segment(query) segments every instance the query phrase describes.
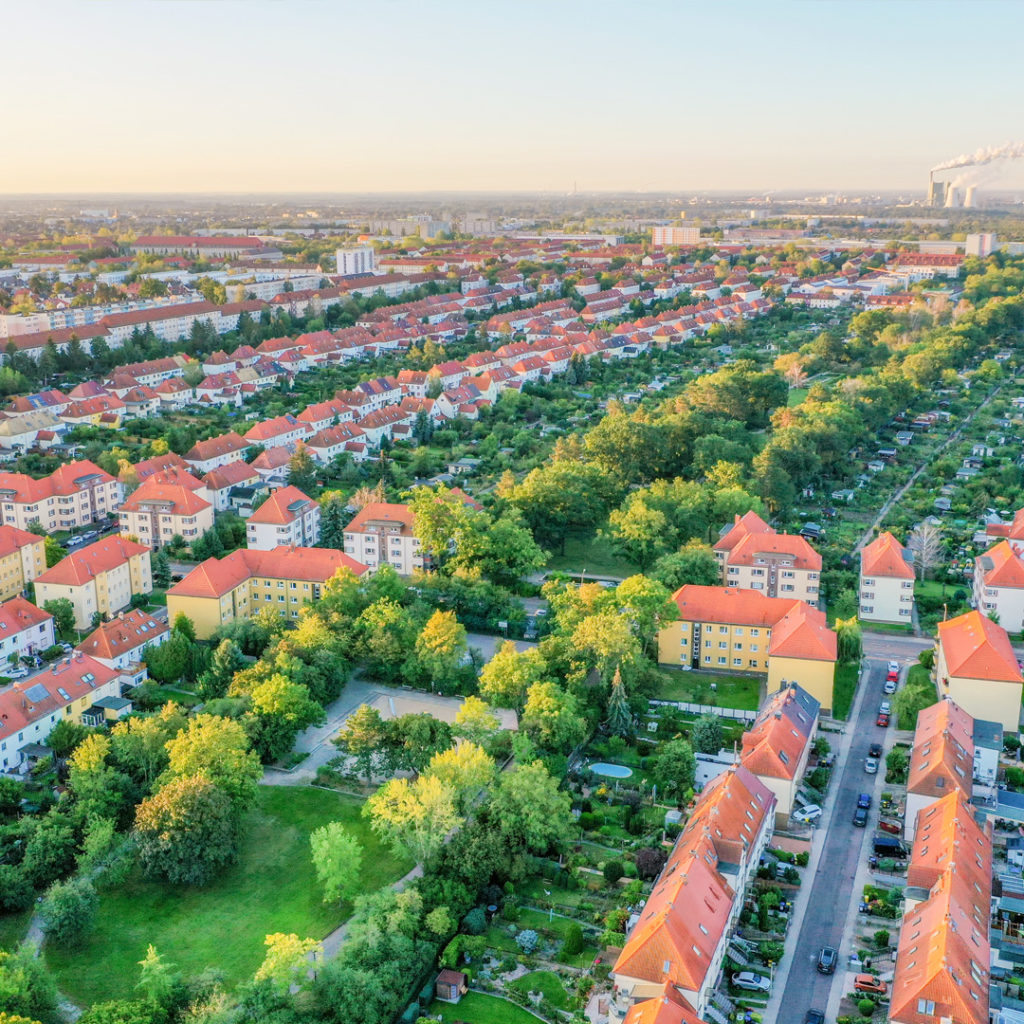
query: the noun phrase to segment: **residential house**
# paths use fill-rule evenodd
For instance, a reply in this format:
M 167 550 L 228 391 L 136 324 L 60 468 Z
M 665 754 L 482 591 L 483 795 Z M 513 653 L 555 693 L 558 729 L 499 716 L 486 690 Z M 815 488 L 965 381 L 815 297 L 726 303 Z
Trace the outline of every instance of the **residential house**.
M 250 445 L 234 431 L 230 431 L 225 434 L 196 443 L 184 457 L 194 471 L 201 475 L 233 462 L 242 461 Z
M 939 624 L 935 663 L 936 682 L 940 698 L 947 697 L 954 701 L 972 717 L 1000 723 L 1004 730 L 1016 734 L 1020 727 L 1021 701 L 1024 680 L 1006 630 L 979 611 L 975 610 Z
M 24 593 L 28 583 L 33 581 L 46 569 L 45 546 L 45 538 L 38 535 L 9 525 L 0 525 L 0 601 Z
M 204 484 L 190 474 L 173 470 L 152 476 L 139 486 L 118 509 L 121 531 L 125 534 L 135 536 L 154 549 L 164 546 L 176 536 L 180 536 L 190 543 L 212 529 L 214 524 L 214 508 Z
M 324 584 L 344 567 L 361 577 L 368 569 L 365 565 L 334 549 L 281 547 L 269 551 L 241 549 L 219 559 L 210 557 L 167 592 L 168 615 L 171 622 L 181 612 L 193 622 L 198 639 L 207 639 L 220 627 L 237 619 L 246 619 L 264 608 L 275 608 L 285 618 L 296 619 L 302 607 L 320 598 Z
M 18 595 L 0 604 L 0 666 L 6 661 L 16 666 L 22 656 L 36 653 L 53 646 L 55 639 L 52 615 Z M 1 666 L 0 675 L 4 672 Z
M 424 560 L 419 539 L 413 535 L 413 515 L 408 505 L 370 502 L 349 522 L 344 531 L 345 553 L 373 570 L 383 564 L 391 564 L 401 576 L 409 576 L 415 571 L 423 568 Z
M 892 533 L 885 531 L 864 547 L 860 553 L 859 598 L 859 618 L 867 622 L 908 623 L 912 620 L 914 600 L 914 557 L 910 550 L 899 543 Z
M 248 549 L 271 550 L 284 544 L 302 547 L 316 547 L 320 538 L 320 507 L 318 502 L 310 498 L 297 488 L 289 485 L 273 492 L 267 499 L 246 521 L 247 545 Z
M 335 459 L 346 452 L 348 444 L 365 436 L 363 429 L 352 423 L 339 423 L 338 425 L 326 427 L 320 430 L 308 439 L 305 446 L 315 461 L 321 465 L 327 465 Z
M 149 547 L 115 534 L 102 539 L 70 554 L 38 577 L 35 582 L 36 600 L 41 607 L 46 601 L 64 598 L 70 600 L 75 610 L 75 628 L 81 630 L 91 628 L 94 614 L 108 617 L 127 607 L 133 596 L 149 594 L 153 590 Z
M 35 522 L 51 533 L 88 525 L 111 516 L 121 500 L 122 488 L 118 481 L 90 461 L 84 460 L 64 464 L 47 477 L 37 480 L 25 474 L 0 472 L 0 503 L 4 523 L 25 531 Z
M 242 461 L 236 461 L 213 470 L 206 474 L 202 480 L 215 512 L 229 510 L 231 493 L 234 488 L 256 485 L 260 480 L 260 476 L 251 466 Z
M 93 658 L 104 666 L 119 671 L 123 689 L 137 685 L 149 678 L 145 664 L 145 648 L 160 646 L 171 638 L 168 624 L 139 609 L 134 609 L 127 612 L 121 612 L 109 621 L 103 623 L 78 644 L 76 649 Z
M 666 981 L 660 994 L 634 1003 L 627 1012 L 623 1020 L 623 1024 L 704 1024 L 690 1008 L 670 981 Z
M 996 614 L 1000 625 L 1010 632 L 1017 633 L 1024 630 L 1024 558 L 1022 554 L 1022 542 L 1004 539 L 982 555 L 976 557 L 973 584 L 973 605 L 986 615 Z
M 303 422 L 290 414 L 286 414 L 257 423 L 243 435 L 249 445 L 260 445 L 267 449 L 281 447 L 293 451 L 298 443 L 306 439 L 313 431 L 308 423 Z

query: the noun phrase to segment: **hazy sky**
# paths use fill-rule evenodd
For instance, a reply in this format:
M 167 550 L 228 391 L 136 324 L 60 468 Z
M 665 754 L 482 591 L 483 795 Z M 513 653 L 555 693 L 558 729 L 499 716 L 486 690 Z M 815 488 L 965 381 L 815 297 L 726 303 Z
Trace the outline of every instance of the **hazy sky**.
M 1020 59 L 1024 4 L 1013 0 L 699 0 L 365 0 L 53 2 L 34 0 L 3 17 L 18 38 L 5 43 L 0 74 L 6 104 L 0 192 L 504 189 L 722 189 L 924 187 L 929 167 L 957 153 L 1024 137 L 1024 63 Z

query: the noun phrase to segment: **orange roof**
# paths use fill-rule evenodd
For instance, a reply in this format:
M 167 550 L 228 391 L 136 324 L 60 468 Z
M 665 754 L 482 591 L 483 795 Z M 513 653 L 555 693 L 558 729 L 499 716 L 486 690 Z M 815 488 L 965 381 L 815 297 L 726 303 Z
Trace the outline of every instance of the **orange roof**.
M 730 552 L 740 540 L 750 534 L 770 534 L 775 532 L 755 511 L 749 511 L 742 516 L 735 515 L 732 526 L 723 528 L 719 539 L 714 545 L 714 551 Z
M 24 598 L 17 596 L 0 605 L 0 637 L 9 636 L 27 629 L 38 626 L 53 618 L 51 614 L 39 608 Z
M 290 485 L 276 491 L 268 497 L 255 513 L 247 519 L 248 523 L 285 525 L 293 522 L 317 504 L 296 487 Z
M 1024 681 L 1006 631 L 977 609 L 951 620 L 940 622 L 938 626 L 939 641 L 949 676 L 1016 683 Z
M 91 656 L 113 660 L 123 654 L 143 647 L 167 636 L 170 628 L 164 623 L 159 622 L 148 614 L 136 609 L 122 614 L 108 622 L 103 623 L 92 633 L 77 645 L 77 649 Z
M 149 511 L 143 507 L 151 503 L 158 505 L 162 514 L 183 516 L 194 515 L 211 507 L 211 503 L 200 496 L 183 480 L 172 483 L 161 482 L 161 478 L 167 474 L 157 474 L 147 480 L 119 507 L 119 511 L 126 512 Z M 201 483 L 188 474 L 188 479 L 198 487 L 202 487 Z
M 239 549 L 220 559 L 210 558 L 202 563 L 168 591 L 169 595 L 181 597 L 220 597 L 254 576 L 322 583 L 333 577 L 340 568 L 347 568 L 360 577 L 368 568 L 336 549 L 281 546 L 268 551 Z
M 409 505 L 374 502 L 363 507 L 344 529 L 344 532 L 359 532 L 369 525 L 373 525 L 381 523 L 395 523 L 411 529 L 413 525 L 413 516 Z
M 741 588 L 695 585 L 690 584 L 682 587 L 672 595 L 684 621 L 699 621 L 770 627 L 803 602 L 793 598 L 770 598 L 758 591 Z
M 837 634 L 828 628 L 825 613 L 802 602 L 797 602 L 797 606 L 787 613 L 774 626 L 768 652 L 771 656 L 835 662 L 837 657 Z
M 886 530 L 861 550 L 861 574 L 868 576 L 884 576 L 913 580 L 915 576 L 913 565 L 913 557 L 909 550 L 901 545 L 891 533 Z
M 202 462 L 223 455 L 246 450 L 250 445 L 233 430 L 222 435 L 202 441 L 196 443 L 193 447 L 184 457 L 187 462 Z
M 37 584 L 47 583 L 71 586 L 81 586 L 93 580 L 97 574 L 105 573 L 128 562 L 130 558 L 150 551 L 149 547 L 131 540 L 121 535 L 114 535 L 95 542 L 80 550 L 70 554 L 37 578 Z
M 810 744 L 819 705 L 807 692 L 795 686 L 778 691 L 770 697 L 749 730 L 742 734 L 741 765 L 754 775 L 793 780 L 801 764 L 805 749 Z
M 259 474 L 253 468 L 243 461 L 236 461 L 212 470 L 203 477 L 203 482 L 208 490 L 215 491 L 258 480 Z
M 765 554 L 791 556 L 793 568 L 812 571 L 820 571 L 822 566 L 822 556 L 801 536 L 763 532 L 758 534 L 750 532 L 739 538 L 728 553 L 728 565 L 756 565 L 759 557 Z
M 967 796 L 961 790 L 955 790 L 929 804 L 918 812 L 914 842 L 906 877 L 907 885 L 931 890 L 939 880 L 942 874 L 953 867 L 983 890 L 989 886 L 991 877 L 992 851 L 991 826 L 983 829 L 977 822 Z
M 919 711 L 910 758 L 907 789 L 909 793 L 939 797 L 956 790 L 962 791 L 967 798 L 971 797 L 974 755 L 973 718 L 955 702 L 947 699 Z
M 759 834 L 767 817 L 772 821 L 776 799 L 773 794 L 746 765 L 741 763 L 730 767 L 705 785 L 682 833 L 685 838 L 703 834 L 710 839 L 720 862 L 737 865 L 744 861 L 746 852 Z
M 949 1019 L 959 1024 L 987 1024 L 989 1013 L 990 944 L 989 940 L 990 886 L 985 885 L 979 893 L 966 876 L 954 869 L 942 874 L 928 898 L 904 917 L 890 994 L 889 1019 L 898 1024 L 933 1024 L 936 1020 Z M 922 1001 L 933 1006 L 919 1007 Z
M 671 983 L 666 982 L 660 995 L 635 1004 L 628 1010 L 622 1024 L 704 1024 L 686 1003 Z
M 1024 588 L 1024 561 L 1021 557 L 1019 547 L 1011 544 L 1008 540 L 1003 540 L 988 551 L 975 559 L 976 567 L 980 569 L 985 586 Z
M 18 473 L 0 472 L 0 492 L 9 491 L 13 493 L 13 500 L 26 503 L 34 503 L 40 500 L 58 495 L 72 495 L 91 486 L 113 482 L 114 478 L 90 461 L 83 460 L 62 465 L 48 477 L 37 480 L 25 474 Z
M 44 537 L 5 524 L 0 526 L 0 558 L 8 556 L 27 546 L 44 543 Z

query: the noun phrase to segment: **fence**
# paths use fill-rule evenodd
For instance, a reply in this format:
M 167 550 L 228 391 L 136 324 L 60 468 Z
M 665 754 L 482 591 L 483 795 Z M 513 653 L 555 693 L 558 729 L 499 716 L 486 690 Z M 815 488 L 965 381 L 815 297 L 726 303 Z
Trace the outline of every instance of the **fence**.
M 758 712 L 751 710 L 737 709 L 710 705 L 681 702 L 657 700 L 650 700 L 649 704 L 652 708 L 661 707 L 673 707 L 684 713 L 696 715 L 711 714 L 725 718 L 747 722 L 755 721 Z

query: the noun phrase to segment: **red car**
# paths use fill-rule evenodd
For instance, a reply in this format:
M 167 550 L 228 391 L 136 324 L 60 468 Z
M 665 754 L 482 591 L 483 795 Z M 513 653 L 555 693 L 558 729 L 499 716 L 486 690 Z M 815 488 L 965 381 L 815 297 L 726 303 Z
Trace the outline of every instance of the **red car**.
M 880 727 L 888 727 L 890 720 L 890 715 L 885 713 L 880 713 L 877 718 L 876 725 Z
M 899 673 L 894 671 L 889 671 L 886 676 L 887 681 L 894 682 L 899 682 Z

